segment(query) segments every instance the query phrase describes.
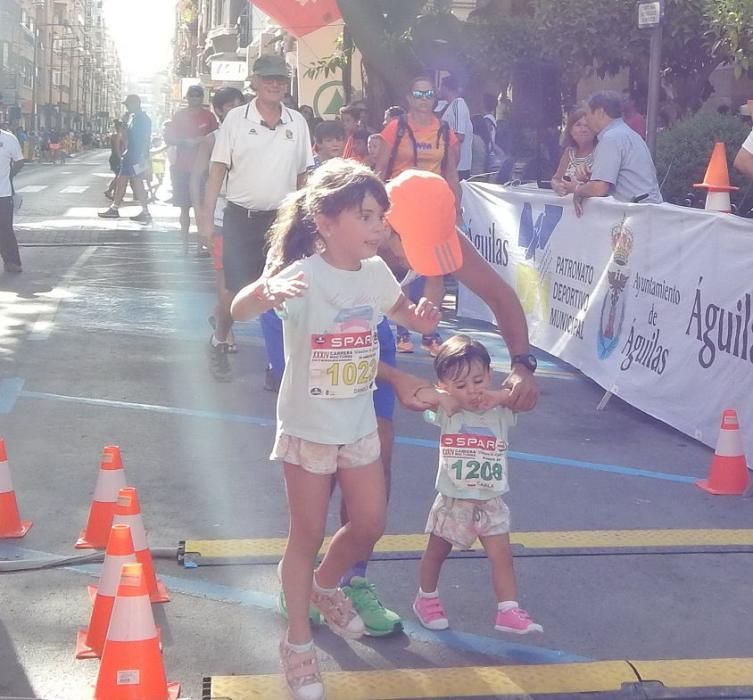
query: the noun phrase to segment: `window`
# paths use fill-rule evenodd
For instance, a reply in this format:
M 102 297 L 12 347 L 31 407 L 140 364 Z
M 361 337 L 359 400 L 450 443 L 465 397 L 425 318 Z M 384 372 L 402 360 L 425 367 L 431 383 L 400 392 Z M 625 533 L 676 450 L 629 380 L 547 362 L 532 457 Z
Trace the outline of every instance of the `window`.
M 52 74 L 52 83 L 55 88 L 63 87 L 63 77 L 62 72 L 58 69 L 53 69 Z
M 0 67 L 6 70 L 9 69 L 10 55 L 10 44 L 7 42 L 0 42 Z
M 23 85 L 28 88 L 31 88 L 33 85 L 33 66 L 31 62 L 24 60 L 22 64 L 22 75 Z

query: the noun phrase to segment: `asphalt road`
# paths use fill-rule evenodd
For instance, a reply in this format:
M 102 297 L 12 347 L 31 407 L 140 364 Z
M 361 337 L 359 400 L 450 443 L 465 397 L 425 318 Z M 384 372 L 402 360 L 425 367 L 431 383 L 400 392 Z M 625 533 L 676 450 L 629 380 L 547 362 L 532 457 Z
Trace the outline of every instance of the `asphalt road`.
M 272 444 L 275 396 L 262 390 L 264 360 L 260 334 L 254 322 L 239 329 L 240 353 L 233 358 L 234 382 L 220 385 L 209 376 L 206 354 L 214 283 L 208 262 L 180 257 L 176 211 L 164 202 L 153 206 L 154 224 L 148 230 L 127 220 L 103 221 L 96 217 L 108 177 L 105 152 L 82 155 L 61 166 L 29 166 L 17 180 L 26 200 L 17 223 L 24 267 L 22 276 L 0 276 L 0 419 L 22 515 L 35 523 L 25 539 L 0 541 L 0 560 L 69 555 L 87 515 L 103 445 L 121 445 L 128 482 L 138 487 L 151 545 L 174 549 L 185 539 L 284 538 L 288 521 L 279 467 L 266 459 Z M 368 569 L 385 602 L 405 617 L 405 635 L 348 643 L 323 630 L 315 633 L 324 671 L 353 671 L 353 683 L 375 670 L 378 688 L 392 687 L 394 669 L 464 669 L 610 660 L 730 659 L 753 656 L 750 546 L 741 545 L 751 526 L 751 500 L 709 496 L 691 483 L 706 475 L 712 451 L 616 399 L 596 412 L 603 390 L 571 368 L 541 353 L 541 401 L 535 412 L 522 416 L 511 438 L 511 492 L 508 499 L 516 533 L 541 533 L 543 545 L 517 549 L 516 567 L 522 603 L 546 629 L 540 637 L 511 638 L 493 631 L 494 599 L 484 558 L 458 556 L 447 563 L 440 586 L 454 633 L 434 634 L 417 625 L 410 608 L 417 584 L 417 552 L 396 548 Z M 155 607 L 169 677 L 183 682 L 183 697 L 201 698 L 204 676 L 275 674 L 278 670 L 277 642 L 283 626 L 272 605 L 279 586 L 270 562 L 185 569 L 174 558 L 155 562 L 173 597 L 170 603 Z M 75 635 L 91 613 L 85 585 L 96 581 L 96 565 L 0 575 L 0 696 L 76 700 L 87 697 L 98 663 L 74 660 Z M 388 534 L 421 534 L 433 495 L 436 432 L 417 415 L 399 409 Z M 448 317 L 441 332 L 467 327 L 489 341 L 501 371 L 508 359 L 502 343 L 476 325 Z M 429 359 L 419 354 L 404 358 L 403 367 L 429 377 Z M 614 532 L 635 530 L 628 549 Z M 417 697 L 408 684 L 388 697 Z M 334 532 L 338 504 L 333 501 L 328 525 Z M 724 532 L 709 546 L 709 530 Z M 565 547 L 562 532 L 576 544 Z

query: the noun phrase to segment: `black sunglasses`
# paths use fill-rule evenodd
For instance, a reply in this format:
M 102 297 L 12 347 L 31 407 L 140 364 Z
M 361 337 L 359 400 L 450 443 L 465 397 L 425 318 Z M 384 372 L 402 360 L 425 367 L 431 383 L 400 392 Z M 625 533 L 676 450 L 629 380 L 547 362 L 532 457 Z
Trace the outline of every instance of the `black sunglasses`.
M 434 99 L 435 95 L 435 89 L 429 89 L 427 90 L 412 90 L 411 93 L 412 97 L 416 99 Z

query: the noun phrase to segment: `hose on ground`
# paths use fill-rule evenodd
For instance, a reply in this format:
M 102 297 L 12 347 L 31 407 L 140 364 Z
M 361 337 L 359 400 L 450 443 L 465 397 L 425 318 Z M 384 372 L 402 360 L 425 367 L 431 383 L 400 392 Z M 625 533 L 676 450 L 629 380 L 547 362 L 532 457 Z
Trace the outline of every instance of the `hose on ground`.
M 34 571 L 96 563 L 101 563 L 104 559 L 105 551 L 97 551 L 89 553 L 65 557 L 54 558 L 9 560 L 0 561 L 0 573 L 11 573 L 27 571 Z M 156 547 L 151 549 L 153 558 L 177 560 L 177 547 Z

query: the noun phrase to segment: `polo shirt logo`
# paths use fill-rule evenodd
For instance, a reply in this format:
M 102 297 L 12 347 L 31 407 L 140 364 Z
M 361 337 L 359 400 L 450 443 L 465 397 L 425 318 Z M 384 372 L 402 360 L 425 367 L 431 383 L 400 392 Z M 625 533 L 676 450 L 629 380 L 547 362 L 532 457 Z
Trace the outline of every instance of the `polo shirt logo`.
M 251 135 L 258 135 L 256 130 L 255 128 L 251 128 L 248 133 Z
M 286 129 L 285 135 L 287 140 L 293 140 L 293 134 L 292 130 L 288 129 Z

